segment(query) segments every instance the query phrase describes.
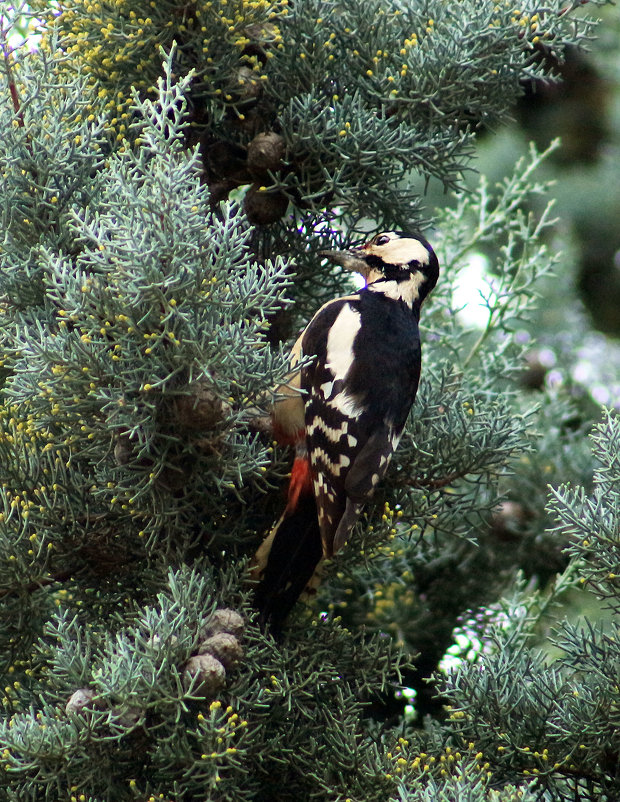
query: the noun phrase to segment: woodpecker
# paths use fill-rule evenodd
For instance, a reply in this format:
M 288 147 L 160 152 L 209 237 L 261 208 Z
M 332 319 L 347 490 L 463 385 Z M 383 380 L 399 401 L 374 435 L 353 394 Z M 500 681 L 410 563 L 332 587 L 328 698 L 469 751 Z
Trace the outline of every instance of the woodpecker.
M 343 548 L 368 499 L 385 474 L 416 395 L 421 369 L 421 345 L 418 325 L 421 305 L 438 280 L 439 265 L 432 247 L 421 236 L 392 231 L 377 234 L 367 244 L 344 251 L 321 252 L 321 256 L 346 269 L 361 274 L 366 283 L 362 289 L 322 305 L 298 339 L 291 352 L 291 369 L 302 363 L 290 382 L 277 390 L 272 415 L 274 436 L 281 443 L 296 447 L 285 511 L 254 557 L 252 573 L 257 583 L 254 599 L 262 621 L 278 634 L 285 618 L 303 591 L 312 592 L 317 566 Z

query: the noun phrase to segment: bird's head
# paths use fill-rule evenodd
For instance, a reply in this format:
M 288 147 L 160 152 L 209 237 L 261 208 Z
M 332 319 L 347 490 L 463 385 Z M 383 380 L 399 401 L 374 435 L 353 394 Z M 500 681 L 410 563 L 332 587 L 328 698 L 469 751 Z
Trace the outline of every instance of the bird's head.
M 355 246 L 345 251 L 324 251 L 321 255 L 348 270 L 360 273 L 369 285 L 379 281 L 409 282 L 415 285 L 416 299 L 420 304 L 437 283 L 439 272 L 439 266 L 437 258 L 430 244 L 422 236 L 393 231 L 379 233 L 362 246 Z

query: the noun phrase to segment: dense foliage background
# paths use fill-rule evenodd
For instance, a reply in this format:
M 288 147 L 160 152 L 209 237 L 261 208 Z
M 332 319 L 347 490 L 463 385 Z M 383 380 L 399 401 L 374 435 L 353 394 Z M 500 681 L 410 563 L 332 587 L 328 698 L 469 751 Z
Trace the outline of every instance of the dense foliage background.
M 596 329 L 616 334 L 617 193 L 594 204 L 595 190 L 618 171 L 617 52 L 605 44 L 619 33 L 616 10 L 604 9 L 599 56 L 584 55 L 598 3 L 346 0 L 198 0 L 194 3 L 72 0 L 52 6 L 38 2 L 1 10 L 0 199 L 0 591 L 4 721 L 0 726 L 0 784 L 8 800 L 462 800 L 466 801 L 616 800 L 619 786 L 620 438 L 617 351 Z M 255 625 L 246 570 L 251 556 L 281 511 L 290 456 L 272 442 L 266 415 L 273 388 L 287 376 L 289 342 L 321 303 L 350 287 L 350 278 L 320 261 L 318 251 L 345 246 L 374 230 L 425 226 L 443 267 L 440 282 L 423 312 L 424 380 L 396 460 L 345 551 L 328 567 L 315 607 L 299 606 L 279 643 Z M 557 72 L 593 104 L 580 125 L 543 121 L 558 98 Z M 500 128 L 516 113 L 526 129 Z M 536 84 L 535 103 L 522 100 Z

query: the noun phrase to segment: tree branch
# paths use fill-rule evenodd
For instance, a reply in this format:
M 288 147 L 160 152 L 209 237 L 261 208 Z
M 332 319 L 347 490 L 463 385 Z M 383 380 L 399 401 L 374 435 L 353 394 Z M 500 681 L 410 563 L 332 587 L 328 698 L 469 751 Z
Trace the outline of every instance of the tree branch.
M 57 582 L 62 582 L 72 577 L 75 572 L 73 569 L 66 569 L 50 576 L 40 578 L 24 586 L 16 586 L 3 589 L 0 590 L 0 599 L 10 595 L 25 591 L 29 594 L 33 593 L 43 588 L 54 584 Z

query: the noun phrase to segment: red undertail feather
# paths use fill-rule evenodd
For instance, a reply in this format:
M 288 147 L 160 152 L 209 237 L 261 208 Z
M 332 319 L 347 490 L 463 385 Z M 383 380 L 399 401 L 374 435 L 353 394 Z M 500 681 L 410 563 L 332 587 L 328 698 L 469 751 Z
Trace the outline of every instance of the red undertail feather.
M 298 506 L 300 497 L 311 495 L 313 491 L 312 476 L 310 462 L 307 453 L 302 456 L 296 456 L 293 464 L 288 491 L 288 499 L 286 509 L 286 513 L 293 513 Z
M 263 625 L 269 624 L 272 633 L 276 635 L 280 632 L 283 622 L 301 594 L 313 591 L 312 580 L 316 570 L 323 557 L 323 552 L 310 464 L 305 448 L 298 446 L 289 485 L 287 506 L 281 518 L 259 549 L 255 557 L 252 575 L 257 583 L 255 590 L 255 603 L 260 613 L 260 620 Z

